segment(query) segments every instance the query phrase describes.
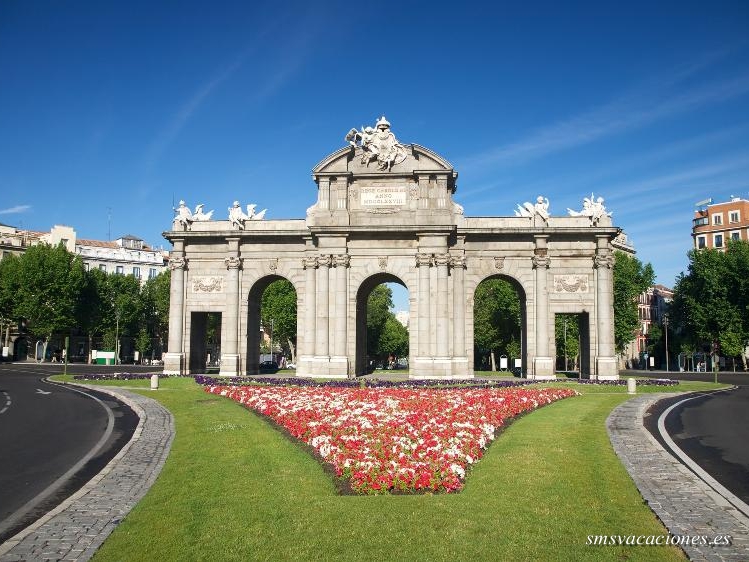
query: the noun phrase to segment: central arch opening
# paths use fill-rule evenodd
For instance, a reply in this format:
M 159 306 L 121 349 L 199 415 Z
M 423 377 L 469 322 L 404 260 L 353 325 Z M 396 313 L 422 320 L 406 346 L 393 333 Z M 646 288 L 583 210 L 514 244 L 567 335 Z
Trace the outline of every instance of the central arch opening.
M 408 370 L 409 363 L 410 337 L 408 311 L 408 289 L 402 280 L 390 274 L 382 273 L 368 278 L 360 286 L 357 293 L 356 310 L 356 348 L 355 375 L 360 376 L 373 372 L 377 368 L 388 370 Z

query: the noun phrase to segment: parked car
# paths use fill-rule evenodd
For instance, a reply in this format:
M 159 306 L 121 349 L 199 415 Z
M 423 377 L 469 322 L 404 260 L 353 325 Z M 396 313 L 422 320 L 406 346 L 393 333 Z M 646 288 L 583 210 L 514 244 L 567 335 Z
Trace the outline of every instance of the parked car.
M 295 370 L 296 368 L 296 364 L 292 362 L 289 362 L 286 364 L 286 368 L 289 369 Z
M 274 361 L 264 361 L 259 364 L 259 374 L 272 374 L 278 372 L 279 368 L 278 364 Z

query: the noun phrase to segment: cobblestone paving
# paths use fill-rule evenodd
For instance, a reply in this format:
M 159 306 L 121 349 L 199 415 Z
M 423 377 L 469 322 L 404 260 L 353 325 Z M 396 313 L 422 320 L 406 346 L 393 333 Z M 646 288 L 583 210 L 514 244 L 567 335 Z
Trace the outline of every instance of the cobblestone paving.
M 113 530 L 145 494 L 158 476 L 168 455 L 174 435 L 174 421 L 172 415 L 156 401 L 133 392 L 122 389 L 107 389 L 103 387 L 95 387 L 97 391 L 109 393 L 126 403 L 136 412 L 140 419 L 133 438 L 99 474 L 59 506 L 20 533 L 0 545 L 0 561 L 72 560 L 81 561 L 89 560 Z
M 749 519 L 729 503 L 662 447 L 644 427 L 643 418 L 647 409 L 658 400 L 674 394 L 649 394 L 634 398 L 617 407 L 607 419 L 607 428 L 612 445 L 647 503 L 672 535 L 681 537 L 702 535 L 711 539 L 719 535 L 731 535 L 733 544 L 729 546 L 690 545 L 682 547 L 691 561 L 749 561 Z

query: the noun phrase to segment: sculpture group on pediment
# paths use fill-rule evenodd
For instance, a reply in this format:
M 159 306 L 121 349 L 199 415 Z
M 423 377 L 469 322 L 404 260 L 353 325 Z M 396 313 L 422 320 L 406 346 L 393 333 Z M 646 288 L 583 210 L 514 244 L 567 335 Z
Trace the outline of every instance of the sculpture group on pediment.
M 548 198 L 539 195 L 536 200 L 535 204 L 528 202 L 522 204 L 518 204 L 514 212 L 516 217 L 527 217 L 531 218 L 535 216 L 540 216 L 544 221 L 548 221 L 549 216 L 549 206 L 550 204 Z
M 390 171 L 393 166 L 401 163 L 406 160 L 407 156 L 405 149 L 398 141 L 390 129 L 390 124 L 383 114 L 374 127 L 362 126 L 360 131 L 353 127 L 344 138 L 351 146 L 360 148 L 362 152 L 361 163 L 368 166 L 371 161 L 376 160 L 380 171 Z
M 591 226 L 597 226 L 601 218 L 612 216 L 612 212 L 607 212 L 604 203 L 603 197 L 596 198 L 592 192 L 590 198 L 586 197 L 583 200 L 583 207 L 579 212 L 569 208 L 567 208 L 569 216 L 584 216 L 589 218 L 591 222 Z
M 228 208 L 229 213 L 228 217 L 232 225 L 242 229 L 245 225 L 245 221 L 252 220 L 262 220 L 267 212 L 267 208 L 257 213 L 255 212 L 256 204 L 249 204 L 246 206 L 247 212 L 245 213 L 238 201 L 234 201 L 233 206 Z

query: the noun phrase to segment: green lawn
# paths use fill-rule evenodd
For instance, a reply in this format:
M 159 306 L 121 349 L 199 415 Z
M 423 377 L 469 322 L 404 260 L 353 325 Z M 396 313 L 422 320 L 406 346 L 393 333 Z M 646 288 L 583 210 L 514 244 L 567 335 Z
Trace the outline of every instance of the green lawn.
M 99 550 L 94 560 L 493 560 L 684 560 L 681 550 L 666 546 L 614 547 L 586 546 L 587 534 L 658 535 L 667 533 L 645 504 L 609 444 L 604 421 L 613 408 L 628 398 L 625 388 L 586 386 L 568 383 L 584 394 L 540 409 L 512 423 L 494 443 L 470 475 L 463 492 L 452 495 L 387 496 L 361 497 L 336 495 L 331 478 L 314 459 L 257 416 L 232 401 L 207 394 L 190 379 L 162 379 L 159 391 L 148 391 L 149 381 L 118 382 L 159 401 L 175 415 L 177 433 L 170 455 L 157 482 Z M 708 383 L 682 383 L 680 390 L 716 388 Z M 652 390 L 641 386 L 638 393 Z

